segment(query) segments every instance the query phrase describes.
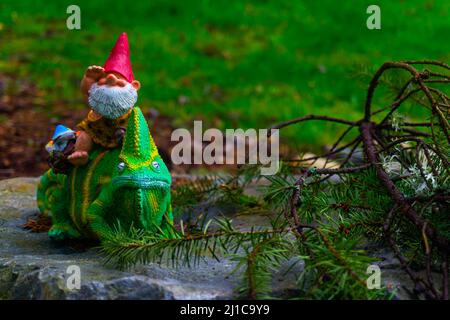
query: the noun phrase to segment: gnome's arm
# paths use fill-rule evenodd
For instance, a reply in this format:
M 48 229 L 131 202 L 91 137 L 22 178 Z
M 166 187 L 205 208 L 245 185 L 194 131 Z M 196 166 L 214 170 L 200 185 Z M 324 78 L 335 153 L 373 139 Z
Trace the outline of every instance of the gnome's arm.
M 82 92 L 86 99 L 88 98 L 88 94 L 89 90 L 94 83 L 95 83 L 101 78 L 105 76 L 105 72 L 103 67 L 94 65 L 89 67 L 88 67 L 82 80 L 81 83 L 80 87 Z

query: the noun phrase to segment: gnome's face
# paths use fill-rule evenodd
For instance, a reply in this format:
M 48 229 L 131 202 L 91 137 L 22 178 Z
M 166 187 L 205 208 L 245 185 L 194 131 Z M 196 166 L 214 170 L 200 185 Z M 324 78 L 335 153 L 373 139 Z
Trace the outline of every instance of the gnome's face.
M 137 92 L 140 87 L 140 83 L 136 80 L 134 80 L 130 83 L 121 75 L 115 72 L 109 72 L 111 73 L 106 73 L 95 83 L 91 87 L 88 94 L 88 102 L 92 109 L 103 117 L 110 119 L 116 119 L 122 116 L 130 110 L 135 104 L 137 100 Z
M 103 67 L 94 66 L 89 67 L 82 82 L 82 89 L 87 95 L 89 104 L 95 112 L 108 119 L 116 119 L 127 113 L 133 107 L 137 100 L 137 92 L 140 87 L 139 81 L 135 80 L 130 61 L 130 55 L 127 34 L 122 32 Z

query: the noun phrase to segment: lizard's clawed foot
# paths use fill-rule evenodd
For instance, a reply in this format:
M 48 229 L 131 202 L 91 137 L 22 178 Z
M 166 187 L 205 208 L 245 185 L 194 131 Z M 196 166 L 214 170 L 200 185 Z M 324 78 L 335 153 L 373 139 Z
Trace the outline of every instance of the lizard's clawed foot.
M 49 236 L 52 240 L 61 241 L 72 239 L 76 239 L 80 237 L 81 236 L 79 232 L 77 231 L 72 227 L 68 225 L 53 225 L 51 229 L 49 230 L 48 234 Z

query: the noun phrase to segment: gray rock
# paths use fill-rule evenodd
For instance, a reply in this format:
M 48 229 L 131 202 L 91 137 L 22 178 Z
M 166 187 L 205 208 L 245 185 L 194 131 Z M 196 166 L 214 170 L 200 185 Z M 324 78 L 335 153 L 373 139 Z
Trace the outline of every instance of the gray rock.
M 82 249 L 61 245 L 51 242 L 46 233 L 34 233 L 21 228 L 29 217 L 38 214 L 35 197 L 38 178 L 16 178 L 0 181 L 0 299 L 200 299 L 233 299 L 238 297 L 236 290 L 240 276 L 239 272 L 231 273 L 237 264 L 226 257 L 218 261 L 208 257 L 197 266 L 173 268 L 163 264 L 136 265 L 132 270 L 123 271 L 104 265 L 101 255 L 96 248 Z M 422 298 L 412 295 L 413 283 L 401 269 L 397 259 L 393 256 L 391 251 L 378 244 L 368 244 L 364 247 L 373 256 L 377 258 L 381 271 L 382 283 L 396 292 L 396 299 L 413 299 Z M 283 298 L 295 296 L 301 296 L 296 283 L 298 275 L 303 271 L 305 262 L 299 259 L 290 259 L 273 275 L 272 288 L 272 296 Z M 251 226 L 267 225 L 270 219 L 263 215 L 249 215 L 233 216 L 232 208 L 205 208 L 206 214 L 210 217 L 225 215 L 233 218 L 234 225 L 241 229 L 247 229 Z M 81 289 L 70 289 L 67 284 L 71 274 L 67 272 L 68 267 L 76 265 L 81 269 Z M 438 274 L 432 273 L 437 288 L 442 281 Z
M 29 217 L 38 214 L 35 197 L 38 178 L 17 178 L 0 181 L 0 299 L 201 299 L 232 299 L 237 297 L 235 290 L 238 283 L 239 274 L 230 272 L 235 268 L 235 263 L 225 258 L 219 262 L 211 258 L 207 258 L 194 268 L 182 267 L 175 269 L 163 264 L 155 264 L 139 265 L 128 271 L 122 271 L 104 265 L 102 258 L 96 248 L 82 250 L 56 244 L 49 239 L 46 233 L 34 233 L 21 228 Z M 81 288 L 70 290 L 67 284 L 71 274 L 67 272 L 68 266 L 79 266 L 81 274 Z M 295 286 L 295 281 L 282 281 L 274 280 L 274 291 L 279 295 Z M 238 224 L 253 223 L 257 220 L 245 217 L 238 219 Z

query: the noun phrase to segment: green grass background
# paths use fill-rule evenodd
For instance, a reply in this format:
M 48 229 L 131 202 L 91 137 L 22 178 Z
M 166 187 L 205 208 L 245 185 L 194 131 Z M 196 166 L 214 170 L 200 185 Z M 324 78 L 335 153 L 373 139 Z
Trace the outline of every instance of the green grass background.
M 450 0 L 371 1 L 297 0 L 259 1 L 206 0 L 161 1 L 91 1 L 85 0 L 53 1 L 1 0 L 0 5 L 0 72 L 13 73 L 18 77 L 35 83 L 39 90 L 37 105 L 50 116 L 57 112 L 55 106 L 70 108 L 85 108 L 78 90 L 78 85 L 86 66 L 93 64 L 103 64 L 119 33 L 124 31 L 128 33 L 135 76 L 142 84 L 139 104 L 145 108 L 153 107 L 163 114 L 173 117 L 175 126 L 192 126 L 192 119 L 203 119 L 207 123 L 203 125 L 223 128 L 265 128 L 277 122 L 311 113 L 356 119 L 361 116 L 367 83 L 362 84 L 351 77 L 352 71 L 362 65 L 372 72 L 386 60 L 427 59 L 450 60 Z M 337 134 L 335 125 L 315 122 L 284 131 L 281 136 L 298 145 L 314 148 L 327 143 Z M 72 3 L 81 6 L 82 29 L 71 31 L 66 28 L 66 8 Z M 370 30 L 366 29 L 366 7 L 375 3 L 381 7 L 382 30 Z M 180 96 L 189 98 L 186 104 L 179 104 Z

